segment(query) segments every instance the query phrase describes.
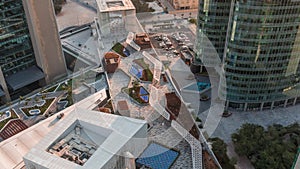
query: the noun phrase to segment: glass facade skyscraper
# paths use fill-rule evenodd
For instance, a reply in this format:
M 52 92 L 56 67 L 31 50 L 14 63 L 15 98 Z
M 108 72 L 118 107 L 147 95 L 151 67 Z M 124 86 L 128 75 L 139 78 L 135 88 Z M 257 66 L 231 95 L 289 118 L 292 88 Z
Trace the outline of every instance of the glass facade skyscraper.
M 31 41 L 25 13 L 23 7 L 22 1 L 15 1 L 1 0 L 0 3 L 0 65 L 4 76 L 7 77 L 20 71 L 30 67 L 36 64 L 32 45 Z
M 278 106 L 285 106 L 294 104 L 299 101 L 299 86 L 300 68 L 299 64 L 300 56 L 300 1 L 290 0 L 203 0 L 199 2 L 198 34 L 197 55 L 194 62 L 201 62 L 201 57 L 205 57 L 205 52 L 199 40 L 204 36 L 208 38 L 218 54 L 224 65 L 224 69 L 226 81 L 226 85 L 222 84 L 220 89 L 227 92 L 220 92 L 227 101 L 227 106 L 234 108 L 243 110 L 272 108 Z
M 40 87 L 50 83 L 66 74 L 66 70 L 57 28 L 52 1 L 20 0 L 0 0 L 0 83 L 0 102 L 4 103 L 12 99 L 18 98 L 27 94 Z

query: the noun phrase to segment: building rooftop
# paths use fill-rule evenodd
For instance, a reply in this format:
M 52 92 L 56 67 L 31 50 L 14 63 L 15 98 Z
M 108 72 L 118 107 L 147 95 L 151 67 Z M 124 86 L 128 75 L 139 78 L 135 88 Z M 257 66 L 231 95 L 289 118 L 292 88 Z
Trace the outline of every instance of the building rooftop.
M 124 145 L 139 131 L 146 126 L 146 121 L 135 119 L 109 114 L 83 109 L 77 107 L 72 110 L 71 114 L 67 117 L 48 134 L 33 148 L 25 155 L 24 159 L 31 161 L 41 166 L 48 168 L 102 168 L 112 159 L 114 155 L 118 154 Z M 79 159 L 72 161 L 77 155 L 85 153 L 85 157 L 79 156 Z M 63 150 L 55 151 L 59 149 L 64 146 Z M 70 160 L 60 158 L 64 156 Z M 81 165 L 84 160 L 84 166 Z
M 64 52 L 67 53 L 76 58 L 87 65 L 92 66 L 101 64 L 99 62 L 97 48 L 97 41 L 93 35 L 93 31 L 92 24 L 87 24 L 80 26 L 76 27 L 72 27 L 63 31 L 61 31 L 60 36 L 63 49 Z
M 135 10 L 135 8 L 131 1 L 129 0 L 96 0 L 98 7 L 98 9 L 100 13 L 105 12 L 121 11 L 130 10 Z
M 23 156 L 28 153 L 31 148 L 33 147 L 58 124 L 62 124 L 62 121 L 57 121 L 56 116 L 52 116 L 29 128 L 28 128 L 21 132 L 5 140 L 0 143 L 0 163 L 1 169 L 9 169 L 13 168 L 18 169 L 24 167 Z M 91 110 L 95 107 L 98 98 L 102 98 L 103 92 L 98 92 L 83 100 L 63 110 L 64 116 L 67 117 L 69 113 L 73 111 L 77 106 L 84 109 Z

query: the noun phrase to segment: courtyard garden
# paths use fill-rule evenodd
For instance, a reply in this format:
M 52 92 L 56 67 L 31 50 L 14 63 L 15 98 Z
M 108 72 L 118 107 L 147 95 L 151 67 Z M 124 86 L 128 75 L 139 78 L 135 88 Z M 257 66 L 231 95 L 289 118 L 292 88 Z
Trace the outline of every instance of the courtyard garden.
M 123 91 L 132 98 L 132 99 L 141 104 L 145 104 L 149 103 L 149 93 L 142 85 L 141 87 L 137 81 L 134 81 L 133 83 L 133 87 L 129 88 L 125 88 Z
M 140 80 L 143 81 L 145 81 L 152 82 L 153 78 L 153 74 L 150 69 L 149 64 L 146 63 L 143 58 L 139 58 L 141 59 L 137 59 L 133 60 L 133 64 L 130 69 L 130 73 Z
M 131 54 L 130 53 L 122 44 L 118 42 L 118 43 L 115 44 L 112 48 L 113 51 L 117 53 L 123 57 L 127 57 Z
M 8 114 L 6 113 L 10 113 L 9 118 L 6 118 L 2 120 L 0 120 L 0 131 L 10 120 L 17 119 L 19 118 L 16 113 L 12 110 L 11 111 L 1 112 L 0 111 L 0 116 L 7 116 Z
M 35 104 L 35 106 L 28 107 L 24 107 L 20 109 L 28 116 L 28 117 L 33 116 L 44 114 L 47 109 L 48 109 L 51 104 L 55 99 L 56 98 L 52 98 L 50 99 L 45 99 L 43 104 L 39 105 L 40 104 Z

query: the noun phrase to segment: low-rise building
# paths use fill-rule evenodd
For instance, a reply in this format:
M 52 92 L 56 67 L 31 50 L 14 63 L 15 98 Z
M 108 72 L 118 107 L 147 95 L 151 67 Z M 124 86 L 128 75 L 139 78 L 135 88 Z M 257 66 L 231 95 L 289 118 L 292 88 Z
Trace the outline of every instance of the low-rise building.
M 133 4 L 130 0 L 96 0 L 97 4 L 97 9 L 99 20 L 99 24 L 102 37 L 103 36 L 108 36 L 112 33 L 113 34 L 118 33 L 122 33 L 124 28 L 127 27 L 125 26 L 132 23 L 127 23 L 125 18 L 123 17 L 131 16 L 135 16 L 136 10 Z

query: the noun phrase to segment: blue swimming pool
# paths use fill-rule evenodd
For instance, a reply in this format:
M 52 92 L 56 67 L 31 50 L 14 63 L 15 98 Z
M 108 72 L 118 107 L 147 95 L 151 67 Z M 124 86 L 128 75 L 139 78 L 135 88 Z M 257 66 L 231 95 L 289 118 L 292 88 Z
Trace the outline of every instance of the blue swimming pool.
M 130 53 L 129 50 L 125 48 L 124 47 L 123 52 L 127 57 L 131 54 Z
M 147 103 L 149 102 L 149 96 L 147 95 L 143 95 L 139 97 Z
M 160 145 L 155 143 L 151 143 L 145 150 L 142 154 L 137 160 L 136 158 L 136 163 L 138 163 L 138 165 L 145 166 L 149 167 L 153 169 L 169 169 L 174 162 L 177 158 L 179 156 L 179 152 L 172 150 Z
M 142 77 L 142 73 L 143 69 L 140 69 L 134 66 L 133 65 L 130 69 L 130 73 L 138 78 L 141 78 Z
M 206 89 L 207 89 L 211 88 L 211 84 L 210 83 L 202 82 L 197 82 L 190 84 L 183 88 L 184 90 L 193 91 L 200 92 Z
M 198 82 L 197 81 L 198 90 L 201 91 L 205 89 L 210 88 L 211 84 L 210 83 Z
M 140 95 L 148 95 L 149 93 L 142 87 L 140 87 Z

